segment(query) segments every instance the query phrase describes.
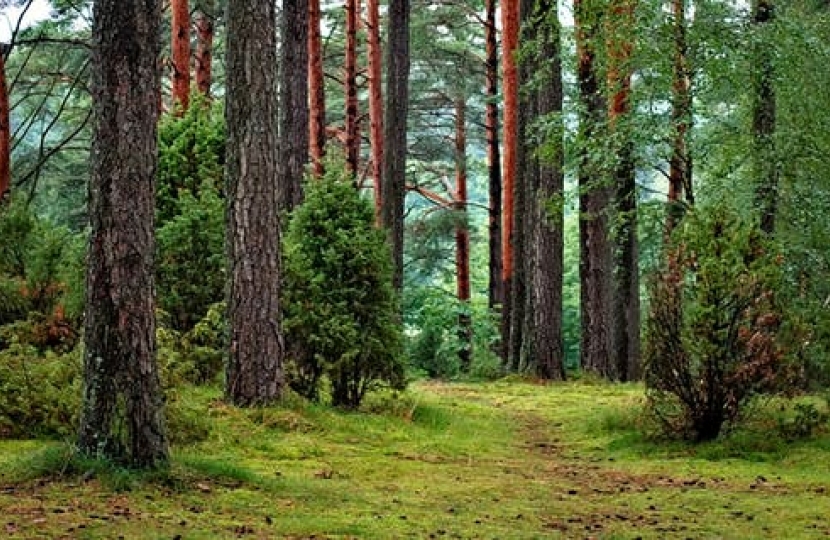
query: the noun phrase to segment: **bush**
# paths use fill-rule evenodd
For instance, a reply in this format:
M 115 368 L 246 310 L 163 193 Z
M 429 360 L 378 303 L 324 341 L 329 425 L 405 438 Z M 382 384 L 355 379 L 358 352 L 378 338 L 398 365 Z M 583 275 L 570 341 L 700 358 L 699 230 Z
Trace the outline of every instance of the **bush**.
M 172 316 L 172 326 L 179 331 L 188 331 L 206 314 L 210 306 L 223 300 L 225 281 L 224 234 L 224 217 L 223 202 L 216 191 L 206 188 L 196 197 L 185 191 L 180 193 L 179 203 L 180 213 L 170 218 L 158 231 L 158 254 L 156 267 L 159 307 Z
M 680 226 L 668 251 L 665 266 L 654 275 L 650 285 L 650 306 L 645 325 L 644 363 L 650 408 L 668 431 L 696 441 L 716 439 L 724 427 L 734 422 L 749 399 L 758 393 L 773 389 L 778 381 L 784 358 L 777 334 L 783 317 L 776 295 L 781 281 L 780 265 L 770 244 L 758 229 L 723 208 L 689 213 Z
M 66 437 L 74 435 L 80 408 L 81 366 L 80 354 L 77 350 L 66 354 L 46 353 L 42 355 L 33 347 L 14 342 L 6 350 L 0 351 L 0 438 Z
M 29 335 L 24 341 L 42 348 L 58 345 L 65 352 L 73 347 L 83 309 L 83 250 L 84 239 L 33 215 L 23 207 L 13 205 L 8 208 L 0 208 L 0 238 L 4 239 L 0 244 L 0 326 L 18 323 L 27 319 L 34 324 L 40 324 L 40 330 Z M 39 334 L 44 338 L 39 344 L 32 340 Z M 7 339 L 0 342 L 0 350 L 9 344 Z M 32 330 L 29 324 L 26 329 Z
M 160 227 L 181 212 L 178 202 L 181 194 L 186 192 L 197 198 L 203 188 L 221 194 L 223 182 L 223 172 L 225 148 L 225 134 L 222 110 L 217 106 L 210 107 L 201 94 L 195 94 L 191 99 L 191 105 L 183 116 L 166 115 L 159 124 L 159 158 L 157 192 L 157 222 Z
M 194 95 L 191 106 L 183 116 L 166 116 L 159 126 L 159 163 L 157 197 L 157 238 L 158 242 L 157 279 L 159 306 L 172 316 L 172 327 L 180 331 L 188 331 L 204 316 L 210 306 L 223 299 L 225 278 L 224 241 L 224 206 L 222 193 L 225 135 L 221 109 L 209 106 L 202 96 Z
M 391 255 L 385 232 L 376 228 L 373 206 L 359 196 L 342 164 L 329 163 L 325 177 L 306 184 L 306 201 L 292 214 L 284 240 L 284 326 L 291 359 L 287 369 L 291 385 L 299 394 L 317 400 L 323 376 L 330 382 L 333 405 L 356 408 L 368 391 L 382 383 L 398 388 L 403 386 L 404 380 L 397 296 L 392 285 Z

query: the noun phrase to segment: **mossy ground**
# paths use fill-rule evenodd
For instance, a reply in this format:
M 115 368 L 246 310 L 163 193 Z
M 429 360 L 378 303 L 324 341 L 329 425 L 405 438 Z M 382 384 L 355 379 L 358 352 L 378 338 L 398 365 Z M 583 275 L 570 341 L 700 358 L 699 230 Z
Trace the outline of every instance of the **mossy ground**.
M 169 539 L 234 538 L 488 538 L 511 539 L 552 538 L 819 538 L 830 536 L 830 437 L 821 434 L 807 442 L 787 443 L 779 436 L 769 415 L 718 443 L 695 447 L 648 441 L 637 428 L 643 390 L 638 386 L 576 384 L 542 385 L 516 381 L 481 384 L 418 384 L 398 400 L 377 396 L 359 413 L 346 413 L 294 401 L 278 407 L 245 411 L 225 406 L 218 390 L 194 390 L 183 397 L 210 419 L 211 433 L 206 442 L 176 447 L 170 470 L 144 475 L 93 462 L 78 462 L 64 446 L 38 442 L 0 441 L 0 536 L 11 538 L 165 538 Z

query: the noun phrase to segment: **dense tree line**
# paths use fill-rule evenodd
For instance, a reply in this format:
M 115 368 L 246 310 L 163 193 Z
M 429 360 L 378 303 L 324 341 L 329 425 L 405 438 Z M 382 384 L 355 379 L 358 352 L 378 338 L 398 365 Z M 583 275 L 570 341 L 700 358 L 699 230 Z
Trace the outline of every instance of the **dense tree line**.
M 826 8 L 812 3 L 619 0 L 576 0 L 568 5 L 542 0 L 469 1 L 464 3 L 346 2 L 173 1 L 167 14 L 158 3 L 95 1 L 83 5 L 54 0 L 50 17 L 30 28 L 18 28 L 0 51 L 0 210 L 7 238 L 26 236 L 20 208 L 88 243 L 85 313 L 67 314 L 71 284 L 53 271 L 35 288 L 32 254 L 5 247 L 0 262 L 1 326 L 27 321 L 49 334 L 66 327 L 85 342 L 80 448 L 86 453 L 120 456 L 147 466 L 167 459 L 161 389 L 156 364 L 156 308 L 162 308 L 184 344 L 207 316 L 224 310 L 227 336 L 211 345 L 227 354 L 224 382 L 227 400 L 241 406 L 271 404 L 290 387 L 318 399 L 320 379 L 328 378 L 335 404 L 354 406 L 377 379 L 399 387 L 402 377 L 397 337 L 404 336 L 410 371 L 448 377 L 518 372 L 553 381 L 586 374 L 618 382 L 643 379 L 660 412 L 677 405 L 679 417 L 662 415 L 668 427 L 698 439 L 712 438 L 753 393 L 825 383 L 827 272 L 827 192 L 817 179 L 828 174 L 825 102 Z M 304 319 L 289 308 L 302 281 L 311 290 L 340 270 L 302 250 L 293 216 L 304 216 L 305 185 L 342 175 L 353 191 L 371 199 L 375 226 L 384 232 L 389 248 L 335 241 L 334 217 L 319 208 L 320 230 L 305 221 L 304 233 L 320 253 L 340 248 L 343 268 L 362 276 L 325 314 Z M 360 314 L 363 302 L 378 302 L 386 321 L 375 326 L 389 347 L 374 347 L 373 336 L 353 335 L 366 346 L 356 349 L 332 337 L 324 322 Z M 374 259 L 388 255 L 390 290 L 348 265 L 365 256 L 368 268 L 388 271 Z M 317 273 L 282 252 L 284 231 L 295 231 L 289 244 L 292 255 L 327 265 Z M 356 218 L 344 227 L 366 226 L 362 208 L 342 206 Z M 129 427 L 125 436 L 111 432 L 121 414 Z M 356 292 L 362 286 L 385 292 L 382 298 Z M 0 352 L 11 349 L 11 338 L 1 337 Z M 286 279 L 284 268 L 305 274 Z

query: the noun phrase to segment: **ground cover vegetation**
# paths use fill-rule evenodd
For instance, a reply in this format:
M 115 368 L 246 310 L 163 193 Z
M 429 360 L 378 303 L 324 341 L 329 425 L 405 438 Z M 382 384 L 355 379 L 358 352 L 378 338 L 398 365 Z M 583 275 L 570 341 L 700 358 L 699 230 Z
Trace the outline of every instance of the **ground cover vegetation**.
M 829 535 L 830 343 L 830 236 L 830 108 L 830 11 L 819 1 L 628 0 L 411 2 L 277 2 L 208 0 L 163 2 L 50 0 L 42 21 L 16 25 L 0 53 L 0 534 L 21 538 L 215 537 L 292 538 L 815 538 Z M 12 0 L 0 6 L 24 18 L 39 2 Z
M 209 422 L 209 433 L 198 442 L 175 444 L 169 469 L 148 473 L 77 458 L 65 444 L 45 441 L 3 441 L 0 462 L 0 503 L 3 531 L 11 538 L 112 538 L 180 537 L 185 538 L 379 538 L 402 537 L 471 538 L 705 538 L 818 538 L 830 532 L 826 492 L 830 478 L 826 457 L 830 440 L 825 430 L 806 439 L 791 436 L 799 412 L 784 401 L 755 402 L 753 420 L 716 441 L 699 445 L 650 439 L 642 434 L 642 389 L 638 386 L 564 382 L 551 386 L 514 380 L 491 383 L 422 383 L 395 397 L 387 393 L 369 397 L 358 412 L 342 412 L 295 397 L 278 407 L 239 410 L 224 403 L 220 387 L 183 390 L 183 397 Z M 827 409 L 821 401 L 801 401 L 802 405 Z

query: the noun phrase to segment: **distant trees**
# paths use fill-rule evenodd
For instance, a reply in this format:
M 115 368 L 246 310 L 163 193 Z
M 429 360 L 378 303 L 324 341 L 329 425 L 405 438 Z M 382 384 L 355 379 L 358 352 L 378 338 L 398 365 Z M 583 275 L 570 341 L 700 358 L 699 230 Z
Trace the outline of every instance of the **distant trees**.
M 163 400 L 156 363 L 153 260 L 155 247 L 153 226 L 155 173 L 157 160 L 156 126 L 159 110 L 159 56 L 161 5 L 160 1 L 97 0 L 93 6 L 92 93 L 95 118 L 90 186 L 90 214 L 91 228 L 88 258 L 86 313 L 84 328 L 84 395 L 78 444 L 79 450 L 89 456 L 122 459 L 132 465 L 153 467 L 162 464 L 168 459 L 168 444 L 163 411 Z

